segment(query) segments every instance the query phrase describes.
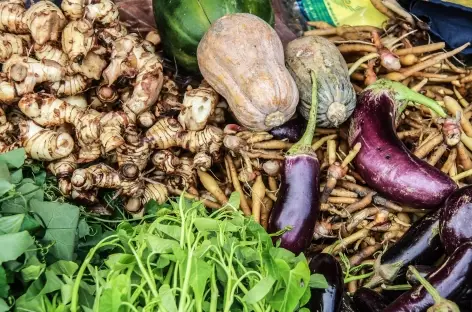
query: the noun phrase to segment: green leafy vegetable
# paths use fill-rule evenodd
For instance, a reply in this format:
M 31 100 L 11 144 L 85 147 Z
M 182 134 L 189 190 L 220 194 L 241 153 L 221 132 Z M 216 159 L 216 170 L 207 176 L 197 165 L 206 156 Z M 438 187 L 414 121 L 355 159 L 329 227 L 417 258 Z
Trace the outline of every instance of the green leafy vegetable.
M 254 221 L 241 215 L 237 209 L 238 195 L 234 195 L 232 203 L 220 210 L 209 212 L 200 203 L 187 200 L 183 197 L 162 207 L 154 203 L 147 205 L 149 211 L 155 212 L 157 218 L 151 223 L 143 222 L 133 227 L 128 221 L 120 224 L 114 234 L 103 239 L 93 247 L 80 267 L 74 282 L 70 307 L 71 312 L 83 310 L 83 296 L 79 290 L 83 282 L 96 289 L 91 310 L 110 311 L 130 311 L 123 307 L 133 307 L 133 311 L 148 310 L 159 310 L 172 312 L 263 311 L 293 312 L 307 303 L 310 297 L 309 284 L 320 288 L 327 284 L 323 276 L 315 275 L 311 277 L 307 261 L 303 255 L 297 256 L 286 250 L 273 246 L 271 238 L 261 226 Z M 117 252 L 108 255 L 104 265 L 90 265 L 101 251 L 111 247 Z M 124 276 L 129 276 L 133 285 L 140 285 L 138 291 L 118 286 L 110 287 Z
M 18 297 L 15 292 L 16 299 L 15 309 L 19 311 L 65 311 L 66 306 L 70 301 L 70 291 L 68 301 L 63 302 L 59 292 L 63 289 L 67 295 L 67 287 L 72 288 L 73 283 L 72 274 L 79 268 L 76 263 L 63 261 L 73 259 L 77 238 L 77 229 L 80 211 L 78 207 L 60 202 L 51 202 L 45 201 L 45 193 L 49 191 L 46 173 L 40 164 L 31 163 L 24 165 L 25 153 L 23 149 L 18 149 L 11 152 L 0 154 L 0 245 L 3 249 L 0 253 L 0 298 L 5 298 L 0 303 L 0 311 L 9 310 L 8 303 L 13 302 L 10 285 L 21 282 L 26 291 Z M 55 199 L 49 194 L 48 199 Z M 54 263 L 58 258 L 62 261 Z
M 0 236 L 0 246 L 2 246 L 2 252 L 0 252 L 0 264 L 8 261 L 15 260 L 24 253 L 32 246 L 34 245 L 34 241 L 30 234 L 26 231 L 21 231 L 23 232 L 5 234 Z
M 46 228 L 46 232 L 44 236 L 44 241 L 54 242 L 54 244 L 50 250 L 51 254 L 58 259 L 72 260 L 76 241 L 76 232 L 78 224 L 80 212 L 78 207 L 63 203 L 49 202 L 40 201 L 36 199 L 32 199 L 30 202 L 30 209 L 39 217 Z
M 19 168 L 23 166 L 25 160 L 26 154 L 24 149 L 23 148 L 19 148 L 6 153 L 0 154 L 0 163 L 4 163 L 10 168 Z
M 310 280 L 309 284 L 310 288 L 326 289 L 329 286 L 327 282 L 325 277 L 321 274 L 313 274 L 310 276 Z

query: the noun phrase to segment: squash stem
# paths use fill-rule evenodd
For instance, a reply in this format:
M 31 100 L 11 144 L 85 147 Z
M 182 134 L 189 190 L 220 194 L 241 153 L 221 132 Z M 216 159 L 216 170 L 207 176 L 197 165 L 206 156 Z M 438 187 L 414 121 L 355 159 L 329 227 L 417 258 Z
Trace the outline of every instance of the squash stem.
M 287 155 L 293 155 L 309 153 L 312 154 L 313 151 L 311 146 L 313 139 L 316 127 L 317 115 L 318 106 L 318 102 L 317 81 L 315 72 L 311 70 L 312 86 L 312 101 L 311 105 L 309 118 L 306 129 L 301 139 L 296 143 L 287 151 Z
M 425 106 L 433 111 L 438 115 L 443 118 L 447 117 L 447 115 L 443 108 L 435 101 L 417 92 L 412 90 L 406 86 L 401 83 L 385 79 L 379 79 L 373 84 L 366 88 L 365 90 L 372 90 L 375 92 L 382 92 L 389 91 L 393 94 L 393 98 L 397 101 L 406 102 L 411 101 Z M 406 108 L 406 103 L 403 105 L 398 105 L 396 113 L 398 117 L 402 111 Z

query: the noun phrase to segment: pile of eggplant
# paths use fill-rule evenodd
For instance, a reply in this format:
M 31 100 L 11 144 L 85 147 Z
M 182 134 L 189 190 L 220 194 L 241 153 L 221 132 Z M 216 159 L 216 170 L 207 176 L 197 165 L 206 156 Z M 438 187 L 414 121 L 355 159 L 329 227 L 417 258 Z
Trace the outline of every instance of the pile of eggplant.
M 395 131 L 395 122 L 408 101 L 414 101 L 431 109 L 439 116 L 447 116 L 440 106 L 432 100 L 412 91 L 401 84 L 386 80 L 379 80 L 359 94 L 356 110 L 351 119 L 349 142 L 351 146 L 359 142 L 363 146 L 354 161 L 357 170 L 368 185 L 390 200 L 413 207 L 427 208 L 429 212 L 414 223 L 404 235 L 377 258 L 374 267 L 374 273 L 370 280 L 349 297 L 345 291 L 342 267 L 337 259 L 328 253 L 319 253 L 312 258 L 310 264 L 311 272 L 325 275 L 329 286 L 327 289 L 312 289 L 310 311 L 330 311 L 387 312 L 456 311 L 435 309 L 435 299 L 409 269 L 412 265 L 441 296 L 454 302 L 460 307 L 460 311 L 472 311 L 472 186 L 465 186 L 461 188 L 448 176 L 426 162 L 414 156 L 397 137 Z M 373 289 L 381 285 L 410 285 L 409 290 L 384 290 L 381 294 Z M 298 235 L 292 236 L 285 246 L 290 249 L 292 242 L 302 242 L 307 239 L 302 235 L 311 235 L 297 231 Z M 303 205 L 312 214 L 317 214 L 320 208 L 317 201 L 313 200 L 314 205 Z M 293 207 L 297 197 L 292 195 L 291 207 Z M 289 188 L 283 194 L 291 196 Z M 301 247 L 295 246 L 294 251 Z

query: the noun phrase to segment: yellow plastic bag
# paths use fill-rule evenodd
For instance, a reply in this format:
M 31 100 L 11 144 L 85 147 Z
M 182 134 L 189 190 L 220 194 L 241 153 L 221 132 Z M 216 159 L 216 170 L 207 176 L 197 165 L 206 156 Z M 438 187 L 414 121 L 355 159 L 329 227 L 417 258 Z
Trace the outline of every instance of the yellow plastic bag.
M 370 0 L 297 0 L 297 3 L 301 12 L 307 20 L 314 21 L 324 21 L 334 26 L 347 25 L 355 26 L 362 25 L 368 25 L 380 27 L 388 18 L 377 10 L 372 4 Z

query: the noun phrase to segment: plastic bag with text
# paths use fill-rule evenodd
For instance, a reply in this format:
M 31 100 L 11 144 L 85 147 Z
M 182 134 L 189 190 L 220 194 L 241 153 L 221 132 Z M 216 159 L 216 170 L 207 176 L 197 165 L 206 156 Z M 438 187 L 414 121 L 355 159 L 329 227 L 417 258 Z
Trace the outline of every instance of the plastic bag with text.
M 324 21 L 334 26 L 347 25 L 357 26 L 360 25 L 368 25 L 381 27 L 383 22 L 387 20 L 387 17 L 375 9 L 370 0 L 276 0 L 272 0 L 273 5 L 276 16 L 275 28 L 284 42 L 287 42 L 294 38 L 302 35 L 303 31 L 307 30 L 306 21 Z

